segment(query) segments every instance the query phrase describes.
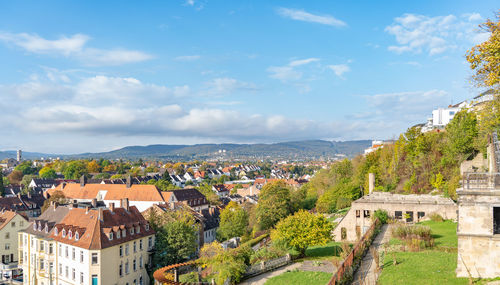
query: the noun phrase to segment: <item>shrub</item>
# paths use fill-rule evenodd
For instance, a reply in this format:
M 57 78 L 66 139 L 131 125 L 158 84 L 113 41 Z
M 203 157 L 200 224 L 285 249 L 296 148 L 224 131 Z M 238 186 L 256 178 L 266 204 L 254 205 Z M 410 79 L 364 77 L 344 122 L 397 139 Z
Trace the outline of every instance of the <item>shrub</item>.
M 281 248 L 273 246 L 269 247 L 265 247 L 258 250 L 253 253 L 250 258 L 250 264 L 253 264 L 274 259 L 282 256 L 286 254 L 287 252 Z
M 444 220 L 442 216 L 436 213 L 432 213 L 430 216 L 430 219 L 435 222 L 443 222 Z
M 374 218 L 378 218 L 379 220 L 382 224 L 386 224 L 389 218 L 387 211 L 379 209 L 375 211 L 373 216 Z
M 434 246 L 434 240 L 433 240 L 430 227 L 419 225 L 395 225 L 392 229 L 392 236 L 399 239 L 403 241 L 410 250 L 417 251 L 423 248 L 429 248 Z

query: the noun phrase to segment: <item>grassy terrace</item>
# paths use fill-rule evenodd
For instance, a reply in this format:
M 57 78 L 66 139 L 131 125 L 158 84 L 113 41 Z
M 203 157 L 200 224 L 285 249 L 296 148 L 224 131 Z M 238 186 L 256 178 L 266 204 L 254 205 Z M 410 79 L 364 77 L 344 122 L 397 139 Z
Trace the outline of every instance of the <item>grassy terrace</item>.
M 327 284 L 331 277 L 331 274 L 323 272 L 298 271 L 290 271 L 282 274 L 278 276 L 273 277 L 266 281 L 265 285 L 276 285 L 280 284 L 295 285 L 300 285 L 304 284 L 313 285 L 322 285 Z
M 382 285 L 389 284 L 403 284 L 407 285 L 416 284 L 468 284 L 468 278 L 455 278 L 455 271 L 457 263 L 457 246 L 456 223 L 449 221 L 439 222 L 427 221 L 420 224 L 430 226 L 435 243 L 435 247 L 430 250 L 425 250 L 418 252 L 403 252 L 399 250 L 400 241 L 396 239 L 392 239 L 390 243 L 397 261 L 397 265 L 393 266 L 393 253 L 388 252 L 383 261 L 383 270 L 378 283 Z

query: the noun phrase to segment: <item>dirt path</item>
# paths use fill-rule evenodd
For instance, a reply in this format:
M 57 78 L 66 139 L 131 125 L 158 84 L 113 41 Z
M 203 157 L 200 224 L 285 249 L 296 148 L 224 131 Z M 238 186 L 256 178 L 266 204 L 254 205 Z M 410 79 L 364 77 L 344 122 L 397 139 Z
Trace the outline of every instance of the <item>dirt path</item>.
M 238 284 L 245 285 L 263 285 L 269 279 L 275 276 L 281 275 L 281 274 L 292 270 L 297 269 L 303 264 L 301 263 L 294 263 L 280 268 L 274 271 L 267 272 L 262 274 L 243 281 L 244 282 L 242 282 Z
M 354 275 L 353 281 L 352 285 L 375 285 L 379 276 L 380 272 L 377 272 L 377 268 L 375 260 L 372 255 L 371 249 L 369 249 L 363 258 L 360 266 Z M 381 231 L 377 236 L 373 242 L 370 248 L 375 248 L 378 252 L 379 248 L 390 240 L 390 231 L 389 226 L 386 224 L 382 226 Z

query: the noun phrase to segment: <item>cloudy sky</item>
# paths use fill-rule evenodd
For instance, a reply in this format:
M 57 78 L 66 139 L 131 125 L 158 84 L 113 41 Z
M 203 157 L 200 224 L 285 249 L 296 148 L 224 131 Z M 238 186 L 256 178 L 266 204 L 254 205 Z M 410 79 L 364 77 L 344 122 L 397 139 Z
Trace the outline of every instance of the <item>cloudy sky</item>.
M 392 138 L 413 124 L 424 122 L 434 108 L 471 98 L 480 92 L 469 85 L 470 71 L 464 57 L 465 50 L 489 37 L 478 29 L 478 24 L 492 16 L 499 7 L 492 1 L 355 1 L 254 1 L 170 0 L 166 1 L 31 1 L 1 1 L 0 6 L 0 113 L 1 130 L 0 150 L 19 149 L 55 153 L 68 153 L 105 151 L 129 145 L 240 142 L 271 142 L 308 139 L 332 139 L 336 140 Z

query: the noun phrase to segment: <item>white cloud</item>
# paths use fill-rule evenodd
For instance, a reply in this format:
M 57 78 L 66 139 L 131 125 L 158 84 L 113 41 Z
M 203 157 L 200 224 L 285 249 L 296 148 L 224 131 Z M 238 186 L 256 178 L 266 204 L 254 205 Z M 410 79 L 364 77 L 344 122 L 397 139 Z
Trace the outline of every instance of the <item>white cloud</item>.
M 175 60 L 180 61 L 195 61 L 201 58 L 201 56 L 199 55 L 187 55 L 185 56 L 179 56 L 174 58 Z
M 301 79 L 303 74 L 302 72 L 296 70 L 295 67 L 303 66 L 311 63 L 320 61 L 320 58 L 308 58 L 295 60 L 290 61 L 286 66 L 271 66 L 266 70 L 270 73 L 270 77 L 276 79 L 283 81 L 295 81 Z
M 343 78 L 343 74 L 350 71 L 350 67 L 346 64 L 339 64 L 337 65 L 330 65 L 328 66 L 338 77 Z
M 446 51 L 455 49 L 464 45 L 477 44 L 486 39 L 489 34 L 478 31 L 477 26 L 482 19 L 480 15 L 476 13 L 464 17 L 461 19 L 453 15 L 429 17 L 428 16 L 413 14 L 405 14 L 394 19 L 394 23 L 386 27 L 385 31 L 394 36 L 398 45 L 392 45 L 388 47 L 388 50 L 398 53 L 412 52 L 417 53 L 426 52 L 430 55 L 440 54 Z
M 17 46 L 22 48 L 29 52 L 39 54 L 61 55 L 67 57 L 72 57 L 77 59 L 87 65 L 118 65 L 144 61 L 152 58 L 152 56 L 143 52 L 131 50 L 119 49 L 114 49 L 106 50 L 86 47 L 87 42 L 91 39 L 88 35 L 76 34 L 69 37 L 61 35 L 58 39 L 50 40 L 43 38 L 35 34 L 20 33 L 16 34 L 0 32 L 0 40 Z
M 216 78 L 209 81 L 205 84 L 208 88 L 208 95 L 224 95 L 229 94 L 238 90 L 247 90 L 252 91 L 257 89 L 256 84 L 240 81 L 233 78 L 226 77 L 221 78 Z
M 277 11 L 280 16 L 288 18 L 295 20 L 316 23 L 337 27 L 344 27 L 348 25 L 344 22 L 330 15 L 318 15 L 307 12 L 303 10 L 286 8 L 279 8 Z
M 195 5 L 195 1 L 193 0 L 186 0 L 185 3 L 186 5 L 190 6 L 194 6 Z

